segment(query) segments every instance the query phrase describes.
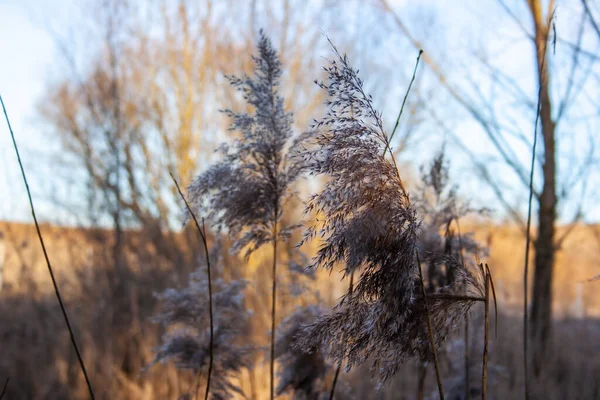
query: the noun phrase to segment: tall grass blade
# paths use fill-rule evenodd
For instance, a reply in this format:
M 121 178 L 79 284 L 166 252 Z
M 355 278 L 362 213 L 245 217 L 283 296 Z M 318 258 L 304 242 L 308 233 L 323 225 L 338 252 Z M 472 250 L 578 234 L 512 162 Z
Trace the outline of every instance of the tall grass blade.
M 440 396 L 440 400 L 444 400 L 443 384 L 442 383 L 438 358 L 437 352 L 434 339 L 433 329 L 432 325 L 431 320 L 424 283 L 420 260 L 419 260 L 418 251 L 416 254 L 417 259 L 421 290 L 423 298 L 425 310 L 427 325 L 428 333 L 434 360 L 434 363 L 439 394 Z
M 81 369 L 84 375 L 87 386 L 91 399 L 94 400 L 95 398 L 91 383 L 81 354 L 64 304 L 60 292 L 52 267 L 41 232 L 37 218 L 28 182 L 16 141 L 10 122 L 5 105 L 0 95 L 0 100 L 11 137 L 24 183 L 26 188 L 32 215 L 35 225 L 37 233 L 54 289 L 60 307 L 68 330 L 70 335 L 70 339 L 77 356 Z
M 9 381 L 10 381 L 10 377 L 7 377 L 7 378 L 3 387 L 2 391 L 0 395 L 0 400 L 2 400 L 4 397 L 6 393 Z
M 404 97 L 399 114 L 398 115 L 394 127 L 387 144 L 384 150 L 384 156 L 390 145 L 391 141 L 393 138 L 399 125 L 399 122 L 401 117 L 409 94 L 413 83 L 415 79 L 417 70 L 423 50 L 421 49 L 419 52 L 413 72 L 413 74 L 407 90 Z
M 207 376 L 207 382 L 204 399 L 208 400 L 210 389 L 210 384 L 213 366 L 214 357 L 213 353 L 214 341 L 213 302 L 212 304 L 212 284 L 210 259 L 205 227 L 204 223 L 204 219 L 202 219 L 202 227 L 201 227 L 195 214 L 192 210 L 183 193 L 177 181 L 171 172 L 170 174 L 171 178 L 176 186 L 177 190 L 196 226 L 197 230 L 201 237 L 205 251 L 207 268 L 207 273 L 209 297 L 209 316 L 210 326 L 209 349 L 209 366 Z M 195 396 L 197 399 L 199 388 L 199 378 L 198 381 Z
M 524 289 L 523 322 L 523 343 L 524 363 L 525 385 L 525 399 L 529 400 L 529 373 L 528 324 L 528 288 L 529 284 L 528 280 L 529 268 L 529 254 L 531 238 L 530 232 L 531 228 L 532 207 L 534 191 L 533 187 L 536 155 L 538 131 L 539 122 L 541 111 L 541 98 L 543 85 L 540 84 L 538 92 L 534 133 L 530 171 L 529 182 L 528 213 L 526 231 L 526 246 L 525 251 L 523 289 Z M 547 45 L 544 48 L 541 69 L 543 75 L 545 68 Z M 555 9 L 550 16 L 548 20 L 553 20 Z M 546 36 L 546 43 L 548 38 Z

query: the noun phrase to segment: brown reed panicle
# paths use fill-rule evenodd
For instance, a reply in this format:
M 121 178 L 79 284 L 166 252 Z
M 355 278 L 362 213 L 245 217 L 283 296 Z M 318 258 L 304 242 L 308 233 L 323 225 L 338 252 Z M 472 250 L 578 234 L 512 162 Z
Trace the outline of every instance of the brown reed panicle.
M 192 370 L 202 377 L 207 378 L 211 352 L 214 353 L 213 373 L 210 388 L 210 398 L 215 400 L 230 399 L 243 392 L 235 381 L 242 369 L 250 367 L 251 348 L 243 344 L 249 324 L 250 312 L 245 308 L 244 299 L 245 281 L 226 282 L 221 279 L 213 279 L 214 335 L 211 348 L 209 321 L 208 280 L 203 267 L 191 275 L 187 287 L 169 289 L 157 295 L 162 305 L 160 313 L 154 317 L 154 321 L 163 325 L 167 330 L 158 349 L 154 359 L 147 369 L 160 362 L 173 361 L 178 369 Z
M 346 55 L 341 55 L 333 45 L 336 58 L 325 68 L 329 81 L 316 83 L 328 94 L 326 115 L 314 123 L 313 129 L 305 135 L 304 150 L 299 154 L 309 174 L 327 178 L 323 190 L 312 196 L 306 207 L 306 213 L 316 213 L 317 219 L 305 232 L 303 241 L 318 237 L 324 241 L 309 267 L 331 270 L 339 263 L 344 266 L 344 275 L 356 273 L 359 278 L 351 293 L 347 292 L 336 306 L 307 327 L 307 331 L 298 345 L 308 349 L 323 346 L 326 355 L 338 363 L 347 358 L 347 370 L 369 361 L 372 370 L 382 382 L 393 376 L 402 362 L 416 358 L 430 360 L 433 355 L 426 323 L 426 299 L 433 328 L 434 345 L 440 345 L 457 321 L 484 293 L 478 270 L 448 256 L 443 261 L 456 270 L 456 280 L 452 288 L 463 293 L 475 292 L 478 296 L 424 298 L 420 286 L 420 267 L 416 261 L 421 222 L 405 188 L 392 153 L 383 154 L 390 144 L 380 114 L 374 109 L 372 97 L 365 92 L 357 71 L 352 68 Z
M 221 160 L 195 179 L 188 189 L 194 205 L 203 210 L 202 215 L 207 215 L 218 228 L 227 230 L 230 235 L 239 238 L 234 245 L 233 251 L 245 250 L 246 257 L 266 243 L 272 243 L 273 251 L 272 284 L 270 390 L 270 399 L 274 399 L 274 367 L 276 331 L 277 261 L 277 246 L 279 241 L 288 239 L 292 230 L 299 225 L 280 226 L 284 203 L 294 194 L 290 186 L 299 176 L 301 169 L 287 148 L 296 146 L 292 138 L 292 113 L 284 111 L 284 98 L 278 93 L 279 83 L 282 73 L 282 67 L 277 54 L 265 33 L 261 30 L 257 56 L 253 58 L 255 66 L 255 76 L 229 77 L 230 83 L 242 93 L 245 100 L 252 109 L 252 113 L 235 112 L 231 110 L 224 111 L 232 120 L 231 130 L 239 131 L 242 135 L 230 146 L 223 145 L 220 149 L 223 155 Z

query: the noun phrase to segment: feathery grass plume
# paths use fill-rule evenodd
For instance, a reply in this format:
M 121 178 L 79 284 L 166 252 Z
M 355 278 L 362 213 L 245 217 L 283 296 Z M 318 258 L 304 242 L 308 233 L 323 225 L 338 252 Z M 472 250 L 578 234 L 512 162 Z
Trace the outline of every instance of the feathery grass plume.
M 159 362 L 173 361 L 178 369 L 192 370 L 205 378 L 208 370 L 210 347 L 209 316 L 209 304 L 207 296 L 208 282 L 204 271 L 198 270 L 191 275 L 188 286 L 180 289 L 169 289 L 156 296 L 163 302 L 161 312 L 153 319 L 168 329 L 154 359 L 148 368 Z M 244 299 L 245 281 L 226 282 L 219 279 L 213 281 L 214 333 L 213 343 L 214 361 L 210 393 L 211 398 L 217 400 L 233 398 L 236 393 L 241 394 L 241 389 L 235 383 L 235 379 L 243 368 L 249 368 L 251 348 L 243 345 L 244 336 L 249 326 L 250 312 L 245 308 Z
M 471 207 L 468 202 L 461 201 L 457 195 L 458 186 L 451 184 L 449 172 L 449 165 L 445 154 L 445 150 L 443 147 L 434 157 L 428 166 L 421 166 L 421 178 L 413 199 L 417 212 L 427 224 L 437 228 L 442 231 L 455 220 L 473 213 L 485 214 L 489 211 L 486 208 L 478 209 Z M 473 249 L 465 248 L 468 251 Z
M 357 71 L 350 66 L 347 56 L 341 54 L 333 47 L 336 57 L 325 69 L 329 78 L 327 83 L 317 82 L 328 94 L 326 115 L 315 123 L 301 155 L 309 173 L 328 178 L 322 191 L 311 197 L 305 211 L 317 213 L 319 219 L 306 230 L 304 240 L 319 236 L 324 241 L 310 267 L 330 270 L 338 263 L 343 263 L 345 276 L 355 272 L 361 276 L 351 293 L 346 293 L 340 302 L 330 313 L 322 315 L 309 327 L 300 344 L 306 348 L 323 346 L 327 355 L 337 362 L 348 359 L 347 369 L 369 361 L 373 370 L 383 382 L 395 373 L 402 362 L 410 358 L 431 359 L 432 355 L 426 323 L 425 300 L 420 290 L 419 267 L 415 259 L 420 225 L 415 206 L 411 203 L 392 155 L 387 158 L 383 151 L 390 145 L 380 114 L 374 109 L 372 97 L 365 92 Z M 439 346 L 454 323 L 475 301 L 466 297 L 461 300 L 437 298 L 428 301 L 435 336 L 434 343 Z M 473 283 L 479 297 L 483 294 L 480 281 L 470 268 L 449 257 L 446 261 L 454 268 L 459 279 L 470 291 Z
M 459 230 L 456 234 L 452 228 L 453 221 L 458 226 L 459 219 L 473 213 L 486 214 L 488 209 L 479 209 L 473 208 L 466 202 L 461 201 L 457 194 L 457 186 L 450 184 L 449 168 L 443 148 L 436 155 L 426 169 L 424 165 L 421 169 L 421 180 L 413 199 L 418 215 L 422 218 L 419 238 L 418 251 L 427 267 L 427 290 L 429 294 L 453 284 L 456 262 L 448 265 L 444 262 L 445 257 L 451 257 L 458 261 L 470 263 L 473 269 L 479 260 L 487 255 L 487 249 L 475 240 L 470 232 L 462 236 Z
M 253 77 L 229 77 L 231 84 L 242 92 L 245 100 L 253 110 L 252 114 L 224 110 L 232 120 L 231 130 L 240 131 L 241 137 L 230 146 L 221 146 L 223 157 L 220 162 L 212 166 L 191 184 L 189 191 L 196 206 L 205 208 L 206 212 L 220 228 L 224 228 L 233 236 L 241 235 L 234 245 L 234 251 L 246 250 L 246 257 L 266 243 L 272 243 L 273 249 L 272 288 L 270 390 L 272 399 L 274 395 L 274 365 L 277 277 L 277 241 L 288 239 L 292 226 L 279 227 L 284 203 L 294 193 L 289 189 L 301 171 L 298 165 L 286 150 L 291 145 L 292 127 L 292 113 L 284 111 L 284 99 L 278 92 L 279 83 L 282 73 L 281 65 L 277 54 L 265 33 L 261 29 L 258 47 L 259 56 L 253 57 L 256 72 Z
M 325 359 L 320 348 L 306 348 L 296 345 L 305 333 L 305 325 L 314 321 L 323 312 L 318 306 L 312 305 L 305 307 L 300 307 L 283 321 L 278 329 L 279 333 L 276 343 L 276 358 L 279 363 L 278 375 L 277 396 L 288 392 L 292 393 L 295 400 L 318 400 L 326 391 L 325 378 L 332 368 Z
M 287 155 L 286 149 L 292 135 L 292 113 L 284 111 L 284 99 L 278 93 L 279 80 L 282 74 L 281 65 L 276 52 L 262 30 L 258 46 L 259 56 L 253 58 L 255 65 L 255 76 L 229 77 L 230 83 L 243 93 L 243 97 L 253 110 L 252 114 L 227 110 L 223 111 L 233 120 L 230 129 L 242 134 L 232 145 L 222 144 L 219 149 L 224 157 L 195 179 L 188 189 L 194 204 L 203 209 L 220 228 L 225 228 L 233 236 L 242 235 L 235 244 L 235 251 L 245 249 L 247 256 L 263 245 L 274 240 L 275 225 L 281 217 L 283 201 L 291 195 L 290 186 L 296 179 L 300 171 Z M 277 230 L 278 235 L 287 238 L 289 226 Z

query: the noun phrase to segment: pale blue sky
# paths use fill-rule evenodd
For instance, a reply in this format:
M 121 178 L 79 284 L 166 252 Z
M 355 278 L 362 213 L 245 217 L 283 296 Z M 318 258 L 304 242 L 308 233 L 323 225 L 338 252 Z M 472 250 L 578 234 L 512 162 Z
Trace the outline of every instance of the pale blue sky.
M 43 153 L 47 142 L 34 128 L 35 105 L 44 88 L 44 83 L 54 62 L 55 54 L 54 43 L 48 32 L 34 22 L 35 14 L 35 7 L 43 6 L 44 2 L 35 0 L 27 3 L 16 0 L 0 0 L 0 91 L 9 113 L 12 125 L 22 149 L 23 156 L 35 193 L 40 194 L 35 188 L 43 178 L 44 172 L 39 170 L 35 164 L 35 155 Z M 0 139 L 0 200 L 0 218 L 25 220 L 29 217 L 26 199 L 23 195 L 24 188 L 18 173 L 16 158 L 3 117 Z M 45 215 L 51 210 L 44 210 Z M 41 200 L 39 195 L 35 200 Z
M 35 107 L 48 82 L 61 73 L 57 56 L 58 52 L 49 27 L 58 24 L 59 30 L 76 18 L 68 0 L 30 0 L 26 2 L 17 0 L 0 0 L 0 92 L 7 106 L 11 120 L 21 151 L 41 217 L 46 220 L 59 221 L 66 219 L 66 214 L 47 201 L 48 195 L 62 189 L 53 182 L 52 170 L 48 170 L 48 158 L 57 144 L 53 137 L 44 137 L 43 130 L 36 118 Z M 23 185 L 20 178 L 15 156 L 6 127 L 2 122 L 0 132 L 0 219 L 12 219 L 28 221 L 30 218 Z M 492 22 L 505 37 L 501 40 L 481 38 L 488 48 L 498 44 L 496 63 L 506 72 L 522 78 L 524 82 L 531 82 L 531 52 L 526 41 L 515 40 L 509 48 L 505 46 L 507 39 L 521 36 L 501 12 Z M 484 12 L 482 7 L 469 7 L 466 12 L 449 4 L 455 4 L 446 0 L 435 3 L 447 11 L 448 24 L 456 24 L 447 31 L 460 36 L 463 30 L 478 29 L 469 22 L 480 13 Z M 480 203 L 497 209 L 500 216 L 503 212 L 488 188 L 470 177 L 460 182 L 463 195 L 474 198 Z M 463 142 L 476 153 L 485 152 L 489 147 L 487 141 L 474 123 L 464 121 L 453 125 L 454 130 L 460 130 Z M 527 194 L 504 169 L 495 170 L 500 181 L 517 190 L 513 198 L 525 200 Z M 470 160 L 463 155 L 455 154 L 453 161 L 453 171 L 460 174 L 471 167 Z M 571 23 L 568 10 L 559 15 L 557 26 L 564 31 L 563 25 Z M 600 221 L 600 213 L 597 206 L 587 210 L 588 221 Z M 597 172 L 589 184 L 597 196 L 598 176 Z M 455 47 L 462 47 L 464 38 L 458 37 L 448 41 Z M 417 160 L 422 163 L 423 158 L 410 154 L 407 160 Z M 411 69 L 414 58 L 412 55 L 405 60 Z M 528 155 L 523 151 L 519 156 L 526 164 Z M 533 123 L 524 116 L 522 123 Z M 584 150 L 586 143 L 575 143 Z M 395 116 L 386 115 L 386 121 Z M 390 3 L 405 3 L 398 0 Z M 478 23 L 489 23 L 483 20 Z M 451 52 L 450 46 L 446 51 Z

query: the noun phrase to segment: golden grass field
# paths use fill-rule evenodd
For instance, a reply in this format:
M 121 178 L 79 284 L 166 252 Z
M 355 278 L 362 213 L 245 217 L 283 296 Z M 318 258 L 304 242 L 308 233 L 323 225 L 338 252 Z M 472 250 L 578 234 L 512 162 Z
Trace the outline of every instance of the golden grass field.
M 152 293 L 184 282 L 192 267 L 160 261 L 153 246 L 143 246 L 142 236 L 137 232 L 125 232 L 132 244 L 128 251 L 128 269 L 124 276 L 116 274 L 110 265 L 110 231 L 43 225 L 42 230 L 58 281 L 84 353 L 84 357 L 100 398 L 155 399 L 176 399 L 193 385 L 193 377 L 170 366 L 155 366 L 147 372 L 141 372 L 151 359 L 161 331 L 150 319 L 157 309 Z M 55 399 L 86 399 L 86 390 L 54 297 L 53 289 L 33 225 L 0 221 L 1 240 L 4 259 L 0 297 L 0 353 L 0 377 L 12 376 L 7 398 Z M 600 252 L 599 227 L 581 225 L 573 228 L 559 252 L 555 275 L 553 304 L 556 322 L 555 363 L 542 387 L 543 398 L 589 398 L 599 391 L 597 380 L 600 363 L 586 358 L 594 349 L 600 311 L 600 282 L 586 282 L 600 273 Z M 493 271 L 500 309 L 499 336 L 491 342 L 490 353 L 491 368 L 490 392 L 497 398 L 510 398 L 521 392 L 522 276 L 525 237 L 517 227 L 463 223 L 462 231 L 476 231 L 475 236 L 491 247 L 488 263 Z M 249 332 L 248 340 L 259 346 L 267 345 L 269 317 L 268 283 L 258 279 L 267 268 L 268 252 L 259 251 L 246 266 L 235 260 L 233 269 L 223 272 L 224 277 L 242 276 L 250 280 L 253 292 L 249 299 L 255 314 L 253 332 Z M 377 393 L 367 370 L 357 370 L 342 378 L 346 383 L 346 390 L 340 391 L 339 398 L 411 399 L 415 397 L 418 364 L 408 364 L 394 380 Z M 264 398 L 268 392 L 268 362 L 257 355 L 256 367 L 241 374 L 241 386 L 249 398 Z M 323 302 L 332 303 L 348 284 L 334 274 L 320 274 L 316 284 Z M 442 367 L 450 389 L 455 375 L 463 370 L 454 359 L 452 346 L 460 343 L 461 332 L 457 332 L 457 340 L 450 341 L 442 359 Z M 478 359 L 478 313 L 476 309 L 472 317 L 473 357 Z M 295 306 L 282 295 L 280 320 Z M 432 367 L 426 378 L 426 389 L 435 394 L 435 383 Z M 559 235 L 569 227 L 560 227 Z

